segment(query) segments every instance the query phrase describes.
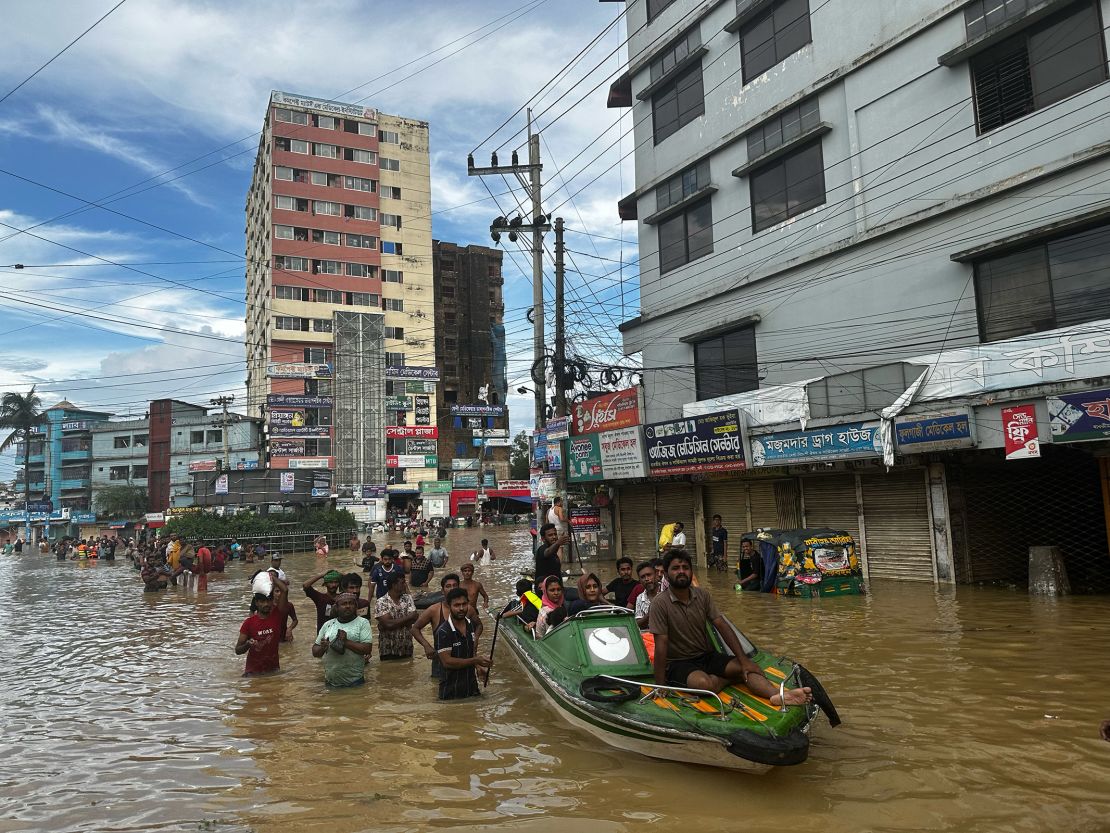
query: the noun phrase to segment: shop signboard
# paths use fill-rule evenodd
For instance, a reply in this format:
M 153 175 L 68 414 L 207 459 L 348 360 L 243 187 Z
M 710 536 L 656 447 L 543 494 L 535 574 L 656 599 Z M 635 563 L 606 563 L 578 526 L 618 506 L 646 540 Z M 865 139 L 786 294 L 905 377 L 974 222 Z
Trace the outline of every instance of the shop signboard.
M 293 410 L 271 409 L 268 413 L 268 421 L 271 426 L 282 426 L 303 427 L 306 423 L 305 414 L 303 410 Z
M 163 523 L 165 519 L 164 513 L 145 513 L 144 519 L 146 523 Z
M 453 471 L 476 471 L 480 468 L 478 459 L 462 459 L 456 458 L 451 461 L 451 467 Z
M 1062 394 L 1047 399 L 1051 433 L 1055 443 L 1062 443 L 1097 440 L 1110 438 L 1110 389 L 1101 389 L 1079 393 Z
M 496 472 L 488 470 L 483 472 L 482 481 L 482 485 L 484 489 L 497 489 Z
M 27 510 L 34 514 L 47 514 L 52 513 L 54 508 L 53 505 L 52 500 L 42 500 L 38 501 L 29 501 L 27 504 Z
M 736 408 L 672 421 L 644 425 L 645 446 L 649 471 L 652 476 L 693 474 L 728 471 L 743 471 L 746 466 L 739 413 Z
M 333 374 L 333 365 L 329 363 L 312 363 L 294 362 L 278 363 L 272 362 L 267 365 L 267 375 L 272 378 L 331 378 Z
M 572 438 L 567 441 L 566 461 L 567 477 L 570 482 L 579 482 L 598 481 L 603 479 L 599 437 L 596 433 Z
M 97 521 L 97 516 L 95 512 L 72 512 L 70 518 L 73 523 L 80 524 L 95 524 Z
M 436 390 L 436 382 L 407 381 L 405 384 L 405 392 L 409 394 L 420 394 L 425 393 L 434 394 Z
M 360 488 L 360 492 L 362 499 L 381 499 L 386 497 L 387 493 L 387 486 L 384 484 L 363 484 Z
M 329 396 L 278 394 L 267 394 L 266 403 L 268 407 L 317 408 L 330 408 L 333 404 L 333 398 Z
M 452 484 L 455 489 L 476 489 L 478 486 L 479 472 L 452 472 Z
M 472 431 L 472 437 L 493 438 L 508 438 L 508 429 L 499 428 L 483 429 L 480 426 Z
M 397 366 L 387 366 L 385 369 L 385 378 L 388 380 L 404 380 L 439 381 L 440 378 L 439 369 L 435 367 L 412 366 L 406 365 L 401 365 Z
M 305 454 L 305 440 L 281 439 L 270 439 L 268 445 L 269 452 L 271 457 L 299 457 Z
M 219 463 L 216 459 L 190 462 L 187 467 L 188 473 L 209 472 L 213 472 L 218 471 Z
M 436 454 L 438 450 L 438 444 L 436 440 L 431 440 L 407 439 L 405 449 L 407 453 L 418 454 Z
M 547 458 L 547 450 L 546 433 L 541 429 L 537 429 L 532 432 L 532 462 L 534 465 L 546 463 Z
M 450 412 L 452 416 L 483 417 L 503 417 L 505 414 L 505 406 L 501 405 L 473 404 L 453 404 L 450 408 Z
M 386 460 L 386 464 L 387 468 L 436 468 L 438 465 L 438 457 L 434 455 L 408 454 L 403 454 L 399 455 L 387 455 Z
M 599 435 L 601 464 L 603 475 L 606 479 L 622 479 L 641 478 L 646 476 L 646 469 L 644 459 L 644 444 L 639 426 L 604 432 Z
M 259 461 L 255 460 L 243 460 L 237 462 L 235 465 L 235 469 L 239 471 L 250 470 L 255 470 L 259 469 Z
M 387 438 L 394 439 L 404 439 L 408 438 L 427 439 L 438 439 L 438 427 L 434 426 L 387 426 L 385 430 Z
M 562 441 L 553 441 L 549 438 L 546 444 L 546 458 L 548 471 L 561 471 L 563 464 L 563 446 Z
M 325 498 L 330 497 L 330 490 L 331 489 L 313 486 L 310 491 L 310 496 L 314 498 Z
M 545 430 L 549 439 L 554 440 L 568 439 L 570 435 L 570 417 L 559 417 L 547 420 Z
M 430 397 L 426 395 L 414 396 L 415 424 L 422 426 L 427 426 L 431 424 L 431 416 Z
M 1041 457 L 1037 423 L 1034 403 L 1001 408 L 1006 461 L 1012 460 L 1036 458 Z
M 90 421 L 84 420 L 77 420 L 73 421 L 63 421 L 61 424 L 61 431 L 86 431 L 90 429 L 92 424 Z
M 269 431 L 270 435 L 276 437 L 330 437 L 330 426 L 286 425 L 271 425 Z
M 845 424 L 805 430 L 779 432 L 750 436 L 752 464 L 759 467 L 811 462 L 820 462 L 882 456 L 879 424 L 877 421 Z
M 488 448 L 512 447 L 512 441 L 507 437 L 494 437 L 496 438 L 481 439 L 477 439 L 474 441 Z
M 410 400 L 408 396 L 397 395 L 385 396 L 385 409 L 388 411 L 408 411 L 410 408 Z
M 285 493 L 290 493 L 294 491 L 295 483 L 295 473 L 292 471 L 284 471 L 280 473 L 280 492 Z
M 572 507 L 569 511 L 569 522 L 571 530 L 576 533 L 595 533 L 601 531 L 601 513 L 598 507 Z
M 330 457 L 306 457 L 304 458 L 292 458 L 288 460 L 287 465 L 291 469 L 326 469 L 330 467 Z
M 447 494 L 451 492 L 452 488 L 452 481 L 447 481 L 433 480 L 435 481 L 420 481 L 420 490 L 422 494 Z
M 894 420 L 894 435 L 899 450 L 908 453 L 929 452 L 974 446 L 973 422 L 968 409 L 956 409 L 942 413 L 903 415 Z
M 530 482 L 527 480 L 502 480 L 497 487 L 499 491 L 524 491 L 530 489 Z
M 229 490 L 229 475 L 223 474 L 216 478 L 214 489 L 214 495 L 227 495 Z
M 585 400 L 574 405 L 570 427 L 571 436 L 578 436 L 640 425 L 638 388 L 630 388 Z
M 483 419 L 479 417 L 466 417 L 466 428 L 473 430 L 481 430 L 483 427 Z
M 366 107 L 359 104 L 350 104 L 324 99 L 320 99 L 279 91 L 271 91 L 271 101 L 275 104 L 283 104 L 295 107 L 309 109 L 331 114 L 335 116 L 347 116 L 377 122 L 378 112 L 375 108 Z

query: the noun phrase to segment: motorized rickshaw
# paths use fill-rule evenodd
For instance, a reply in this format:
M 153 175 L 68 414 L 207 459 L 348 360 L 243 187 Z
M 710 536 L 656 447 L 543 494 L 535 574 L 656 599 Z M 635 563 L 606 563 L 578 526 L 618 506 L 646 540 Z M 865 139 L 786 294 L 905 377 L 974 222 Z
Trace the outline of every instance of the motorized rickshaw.
M 743 534 L 740 541 L 751 540 L 759 558 L 760 564 L 752 564 L 759 579 L 755 588 L 761 591 L 808 598 L 823 596 L 858 595 L 864 592 L 863 574 L 857 546 L 852 535 L 846 531 L 824 528 L 762 529 Z

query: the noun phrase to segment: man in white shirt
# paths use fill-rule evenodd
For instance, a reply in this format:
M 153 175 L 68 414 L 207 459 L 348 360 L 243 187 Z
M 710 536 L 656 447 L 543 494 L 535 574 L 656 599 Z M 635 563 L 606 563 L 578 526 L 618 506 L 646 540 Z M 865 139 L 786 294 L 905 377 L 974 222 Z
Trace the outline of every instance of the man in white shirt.
M 562 497 L 554 497 L 552 505 L 547 514 L 547 523 L 553 524 L 556 528 L 556 531 L 561 535 L 567 533 L 567 522 L 565 508 L 564 510 Z
M 640 629 L 646 629 L 648 624 L 648 618 L 651 602 L 658 594 L 659 588 L 656 579 L 656 569 L 654 564 L 648 560 L 638 565 L 637 577 L 643 588 L 642 592 L 635 599 L 635 616 Z
M 684 531 L 684 524 L 676 521 L 674 534 L 671 543 L 671 549 L 681 549 L 686 547 L 686 537 Z

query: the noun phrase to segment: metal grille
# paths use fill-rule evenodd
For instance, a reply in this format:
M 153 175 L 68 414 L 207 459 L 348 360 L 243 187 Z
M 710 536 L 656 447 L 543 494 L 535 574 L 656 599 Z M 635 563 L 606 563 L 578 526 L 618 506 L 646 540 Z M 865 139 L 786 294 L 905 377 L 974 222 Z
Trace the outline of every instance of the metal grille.
M 334 411 L 335 433 L 334 453 L 336 458 L 337 485 L 385 484 L 384 393 L 384 315 L 377 314 L 335 311 L 333 328 L 335 357 Z
M 953 539 L 957 578 L 962 583 L 1028 585 L 1028 547 L 1039 545 L 1060 547 L 1073 593 L 1110 592 L 1110 558 L 1098 460 L 1081 449 L 1044 444 L 1041 459 L 1005 462 L 1000 451 L 970 452 L 963 455 L 959 463 L 948 465 L 949 500 L 953 517 Z

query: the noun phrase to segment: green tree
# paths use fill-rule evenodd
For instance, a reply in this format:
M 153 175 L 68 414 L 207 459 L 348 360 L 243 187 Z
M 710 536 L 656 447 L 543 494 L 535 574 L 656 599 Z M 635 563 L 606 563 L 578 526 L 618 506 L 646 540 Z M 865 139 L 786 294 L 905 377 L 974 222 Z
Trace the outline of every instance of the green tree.
M 516 480 L 528 480 L 530 472 L 530 460 L 529 437 L 525 431 L 521 431 L 515 436 L 510 451 L 510 478 Z
M 126 519 L 141 516 L 146 512 L 148 501 L 148 493 L 145 487 L 126 484 L 105 487 L 96 493 L 95 500 L 95 509 L 100 515 L 112 519 Z
M 23 440 L 23 459 L 24 509 L 28 506 L 30 494 L 29 460 L 32 431 L 37 428 L 43 421 L 41 398 L 36 394 L 34 385 L 26 395 L 15 392 L 5 392 L 0 400 L 0 429 L 8 429 L 10 433 L 0 444 L 0 453 L 14 446 L 17 440 Z

